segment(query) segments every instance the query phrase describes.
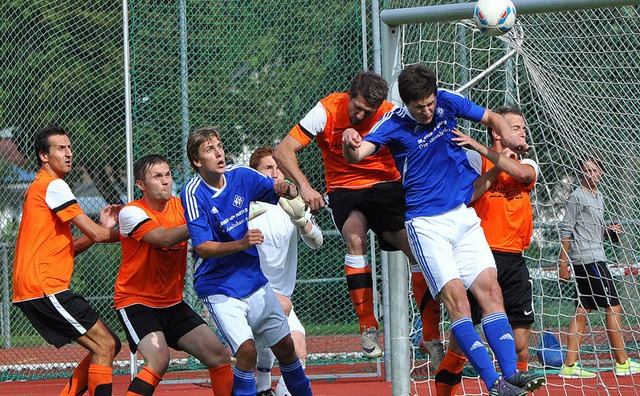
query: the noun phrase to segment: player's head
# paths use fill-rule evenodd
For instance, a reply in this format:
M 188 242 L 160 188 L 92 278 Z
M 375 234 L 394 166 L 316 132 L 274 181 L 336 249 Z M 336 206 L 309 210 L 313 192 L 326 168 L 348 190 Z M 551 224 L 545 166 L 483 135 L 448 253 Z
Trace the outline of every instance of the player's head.
M 581 170 L 582 182 L 583 186 L 588 187 L 595 190 L 598 186 L 601 178 L 604 174 L 605 169 L 601 159 L 594 155 L 587 154 L 583 156 L 580 160 L 579 166 Z
M 187 155 L 192 167 L 200 174 L 204 172 L 214 173 L 218 173 L 222 174 L 226 171 L 225 154 L 217 127 L 213 126 L 205 126 L 195 130 L 189 135 L 187 143 Z
M 502 147 L 506 147 L 514 151 L 520 150 L 519 148 L 527 146 L 526 138 L 528 131 L 527 125 L 522 110 L 515 106 L 511 106 L 507 107 L 500 107 L 494 110 L 494 112 L 502 116 L 506 121 L 510 128 L 510 133 L 505 136 L 501 136 L 491 128 L 488 128 L 488 133 L 492 143 L 494 143 L 498 140 L 500 140 Z
M 256 149 L 251 155 L 249 162 L 249 166 L 263 174 L 275 179 L 283 179 L 284 177 L 278 166 L 273 158 L 274 148 L 270 146 L 263 146 Z
M 35 137 L 34 146 L 34 150 L 40 167 L 46 166 L 58 176 L 62 177 L 69 173 L 72 169 L 72 158 L 71 143 L 66 131 L 62 127 L 51 124 L 39 130 Z
M 172 195 L 172 174 L 168 162 L 165 157 L 155 154 L 151 154 L 140 158 L 134 163 L 133 170 L 136 185 L 146 199 L 168 202 Z
M 354 76 L 350 83 L 348 91 L 349 98 L 348 109 L 349 118 L 352 125 L 358 125 L 373 115 L 387 97 L 388 89 L 388 84 L 380 75 L 370 71 L 361 71 Z
M 418 64 L 414 64 L 404 68 L 398 78 L 398 87 L 399 95 L 413 118 L 421 124 L 428 124 L 433 120 L 436 104 L 437 80 L 433 71 L 425 66 Z

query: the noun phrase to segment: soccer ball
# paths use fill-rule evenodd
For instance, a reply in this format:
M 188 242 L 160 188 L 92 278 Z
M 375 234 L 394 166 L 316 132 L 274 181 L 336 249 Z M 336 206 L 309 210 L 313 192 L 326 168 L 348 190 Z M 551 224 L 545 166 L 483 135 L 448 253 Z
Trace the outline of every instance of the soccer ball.
M 479 0 L 476 4 L 473 17 L 476 26 L 480 31 L 489 36 L 499 36 L 508 32 L 514 25 L 516 18 L 516 8 L 510 0 Z

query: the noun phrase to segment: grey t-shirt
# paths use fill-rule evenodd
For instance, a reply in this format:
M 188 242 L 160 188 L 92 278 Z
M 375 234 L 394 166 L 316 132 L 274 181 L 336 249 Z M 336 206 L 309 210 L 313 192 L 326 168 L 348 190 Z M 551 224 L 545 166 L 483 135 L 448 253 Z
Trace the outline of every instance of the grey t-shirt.
M 598 192 L 594 194 L 579 187 L 572 193 L 567 201 L 565 215 L 563 220 L 560 224 L 560 239 L 571 238 L 569 256 L 570 260 L 575 264 L 586 264 L 598 261 L 607 261 L 603 243 L 604 234 L 606 227 L 604 220 L 604 205 L 602 194 Z

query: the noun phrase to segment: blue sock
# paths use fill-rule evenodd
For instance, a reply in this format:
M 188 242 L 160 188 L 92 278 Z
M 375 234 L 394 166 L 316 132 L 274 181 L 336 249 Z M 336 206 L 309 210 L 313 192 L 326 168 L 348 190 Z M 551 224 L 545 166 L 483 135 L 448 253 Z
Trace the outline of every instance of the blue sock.
M 451 326 L 451 330 L 457 343 L 472 365 L 476 370 L 490 391 L 499 376 L 494 368 L 493 363 L 490 358 L 488 352 L 479 335 L 474 328 L 470 317 L 464 317 L 455 321 Z
M 516 363 L 517 359 L 513 331 L 504 312 L 498 312 L 482 318 L 482 324 L 484 333 L 488 343 L 495 355 L 504 378 L 508 378 L 516 372 Z
M 255 396 L 257 392 L 255 379 L 254 376 L 254 372 L 247 372 L 234 367 L 233 371 L 234 379 L 233 388 L 233 392 L 235 396 Z
M 297 358 L 293 363 L 286 365 L 280 365 L 280 370 L 288 390 L 292 396 L 312 396 L 312 393 L 309 379 L 306 376 L 300 361 Z

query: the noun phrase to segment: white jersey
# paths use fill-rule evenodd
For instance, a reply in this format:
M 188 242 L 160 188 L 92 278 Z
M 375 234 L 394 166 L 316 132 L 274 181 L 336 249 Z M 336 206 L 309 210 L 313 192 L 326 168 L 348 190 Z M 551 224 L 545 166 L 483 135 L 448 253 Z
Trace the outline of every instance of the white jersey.
M 294 290 L 296 280 L 298 252 L 298 230 L 291 222 L 289 217 L 280 206 L 262 202 L 255 202 L 251 204 L 268 209 L 265 213 L 249 221 L 249 229 L 259 229 L 264 235 L 264 242 L 257 246 L 260 259 L 260 266 L 272 289 L 278 293 L 290 298 Z

